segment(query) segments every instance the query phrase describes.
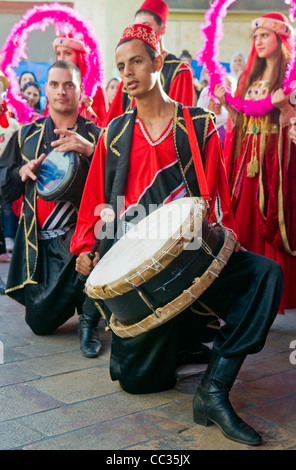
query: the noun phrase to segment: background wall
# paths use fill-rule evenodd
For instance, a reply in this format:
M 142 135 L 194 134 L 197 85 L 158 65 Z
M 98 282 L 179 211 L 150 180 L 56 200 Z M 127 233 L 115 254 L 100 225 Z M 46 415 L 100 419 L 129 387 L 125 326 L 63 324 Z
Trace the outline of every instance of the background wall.
M 246 11 L 260 11 L 263 9 L 270 11 L 278 11 L 278 8 L 281 7 L 280 2 L 282 0 L 238 0 L 230 6 L 229 11 L 235 10 Z M 209 4 L 214 2 L 211 0 L 166 0 L 170 7 L 170 9 L 195 10 L 201 9 L 203 10 L 209 8 Z

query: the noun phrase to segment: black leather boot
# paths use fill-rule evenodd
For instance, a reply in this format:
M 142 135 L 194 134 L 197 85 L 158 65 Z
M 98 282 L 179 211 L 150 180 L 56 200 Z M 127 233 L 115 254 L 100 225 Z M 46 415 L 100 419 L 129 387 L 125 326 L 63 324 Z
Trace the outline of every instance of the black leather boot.
M 78 330 L 80 339 L 80 350 L 84 356 L 90 358 L 94 358 L 98 356 L 102 346 L 99 340 L 98 335 L 98 327 L 99 321 L 101 317 L 98 311 L 95 306 L 90 304 L 88 301 L 87 304 L 83 306 L 83 312 L 80 316 L 79 321 L 79 326 Z
M 234 410 L 229 400 L 229 393 L 244 360 L 245 356 L 234 357 L 228 359 L 213 353 L 212 358 L 203 377 L 194 397 L 193 402 L 194 421 L 198 424 L 206 426 L 212 422 L 216 424 L 227 438 L 243 444 L 255 446 L 260 445 L 262 441 L 261 436 L 250 426 L 239 417 Z
M 4 295 L 5 294 L 6 286 L 3 280 L 2 279 L 0 275 L 0 295 Z

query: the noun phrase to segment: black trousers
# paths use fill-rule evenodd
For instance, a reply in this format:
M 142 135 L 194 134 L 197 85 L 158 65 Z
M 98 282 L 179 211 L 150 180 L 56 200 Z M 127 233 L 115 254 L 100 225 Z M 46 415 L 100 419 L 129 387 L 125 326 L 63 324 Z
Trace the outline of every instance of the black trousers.
M 95 310 L 99 314 L 92 300 L 85 295 L 84 290 L 84 285 L 75 269 L 76 256 L 70 253 L 70 242 L 72 235 L 72 230 L 66 234 L 53 239 L 39 241 L 38 272 L 38 284 L 29 284 L 24 287 L 25 307 L 25 320 L 35 334 L 40 335 L 46 335 L 53 332 L 75 314 L 76 308 L 79 315 L 84 311 Z
M 2 215 L 1 204 L 0 206 L 0 255 L 6 253 L 6 249 L 4 235 L 2 224 Z
M 281 299 L 283 283 L 283 277 L 281 267 L 270 259 L 248 252 L 241 251 L 233 254 L 218 278 L 199 299 L 202 303 L 206 305 L 222 319 L 226 322 L 217 332 L 214 341 L 214 350 L 224 357 L 229 357 L 257 353 L 263 348 L 269 330 L 276 316 Z M 191 342 L 195 332 L 198 337 L 198 323 L 191 311 L 186 310 L 173 319 L 157 328 L 133 338 L 121 338 L 113 334 L 110 366 L 111 380 L 119 380 L 121 387 L 129 393 L 148 393 L 166 390 L 174 386 L 176 379 L 175 374 L 178 352 L 187 335 Z

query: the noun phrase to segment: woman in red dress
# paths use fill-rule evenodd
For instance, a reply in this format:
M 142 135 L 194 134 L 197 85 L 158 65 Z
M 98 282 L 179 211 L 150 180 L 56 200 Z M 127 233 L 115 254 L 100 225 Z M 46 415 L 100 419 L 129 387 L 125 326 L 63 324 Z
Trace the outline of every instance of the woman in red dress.
M 296 217 L 295 213 L 296 201 L 295 183 L 296 167 L 296 149 L 289 139 L 290 118 L 296 114 L 290 102 L 290 97 L 284 94 L 282 86 L 286 71 L 292 52 L 291 38 L 293 30 L 285 16 L 279 13 L 270 13 L 252 21 L 253 47 L 238 85 L 236 96 L 248 100 L 260 100 L 270 94 L 274 110 L 263 117 L 245 116 L 226 104 L 225 96 L 226 89 L 221 85 L 215 86 L 215 95 L 227 109 L 231 118 L 231 130 L 226 137 L 224 149 L 230 183 L 233 213 L 235 220 L 235 230 L 240 241 L 249 250 L 267 256 L 278 262 L 284 270 L 284 291 L 280 308 L 280 314 L 286 309 L 296 308 L 296 291 L 295 287 L 296 265 Z

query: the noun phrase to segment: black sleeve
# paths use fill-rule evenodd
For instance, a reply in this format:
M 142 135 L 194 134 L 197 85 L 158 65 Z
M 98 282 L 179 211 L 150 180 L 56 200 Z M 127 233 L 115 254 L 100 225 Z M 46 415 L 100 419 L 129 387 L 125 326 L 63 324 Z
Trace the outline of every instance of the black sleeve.
M 0 196 L 1 204 L 10 203 L 16 200 L 23 194 L 25 185 L 21 180 L 19 174 L 19 170 L 22 164 L 21 152 L 18 141 L 18 131 L 13 134 L 6 147 L 0 159 Z

